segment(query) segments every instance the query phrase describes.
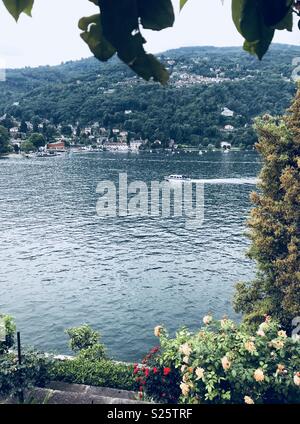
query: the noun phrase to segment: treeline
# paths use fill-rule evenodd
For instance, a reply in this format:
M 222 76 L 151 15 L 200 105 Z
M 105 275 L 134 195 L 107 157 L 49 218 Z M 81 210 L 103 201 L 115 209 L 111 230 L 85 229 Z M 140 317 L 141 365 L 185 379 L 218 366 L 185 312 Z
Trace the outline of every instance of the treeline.
M 0 114 L 8 113 L 20 120 L 32 121 L 37 118 L 49 119 L 52 124 L 76 124 L 82 127 L 97 122 L 105 128 L 117 128 L 127 130 L 135 136 L 152 141 L 158 139 L 164 142 L 173 138 L 177 144 L 187 144 L 195 146 L 212 144 L 217 145 L 222 141 L 228 141 L 239 147 L 251 148 L 257 139 L 251 127 L 253 118 L 260 114 L 281 114 L 288 105 L 295 90 L 295 84 L 291 77 L 293 70 L 293 58 L 300 54 L 300 49 L 296 47 L 275 45 L 262 62 L 246 54 L 239 48 L 186 48 L 165 52 L 161 57 L 172 74 L 170 85 L 166 87 L 151 83 L 145 83 L 132 74 L 127 68 L 116 60 L 106 64 L 100 64 L 94 59 L 71 62 L 55 67 L 26 68 L 21 70 L 7 70 L 7 82 L 1 84 L 0 103 Z M 222 111 L 226 107 L 234 112 L 233 116 L 223 116 Z

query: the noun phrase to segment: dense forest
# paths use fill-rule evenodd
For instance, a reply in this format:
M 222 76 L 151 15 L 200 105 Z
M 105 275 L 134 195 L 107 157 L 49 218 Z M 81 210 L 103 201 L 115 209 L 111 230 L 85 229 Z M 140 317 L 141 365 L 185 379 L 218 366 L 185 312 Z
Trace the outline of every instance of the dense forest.
M 274 44 L 262 62 L 250 56 L 239 48 L 192 47 L 168 51 L 158 56 L 172 74 L 168 86 L 163 87 L 156 83 L 147 83 L 139 78 L 116 58 L 108 63 L 100 63 L 94 58 L 65 63 L 58 66 L 7 70 L 7 81 L 0 84 L 0 115 L 7 113 L 20 120 L 32 121 L 37 118 L 47 119 L 54 124 L 70 124 L 83 126 L 98 122 L 101 127 L 125 129 L 135 137 L 147 138 L 151 141 L 158 139 L 162 141 L 173 139 L 179 144 L 199 145 L 218 144 L 222 141 L 229 141 L 237 146 L 251 148 L 256 140 L 252 125 L 253 118 L 260 114 L 269 113 L 274 115 L 281 114 L 286 108 L 295 92 L 295 83 L 292 78 L 293 60 L 300 55 L 300 47 Z M 232 116 L 224 116 L 224 108 L 229 109 Z

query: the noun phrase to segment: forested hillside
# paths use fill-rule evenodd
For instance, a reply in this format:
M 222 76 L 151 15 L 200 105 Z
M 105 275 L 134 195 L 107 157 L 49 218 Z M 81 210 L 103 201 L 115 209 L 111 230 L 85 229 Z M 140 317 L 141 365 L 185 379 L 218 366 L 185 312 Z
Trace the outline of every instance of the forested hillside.
M 178 143 L 197 145 L 217 144 L 224 139 L 245 147 L 251 147 L 256 139 L 251 127 L 252 119 L 261 113 L 280 114 L 287 107 L 295 90 L 295 84 L 292 79 L 293 59 L 300 55 L 300 48 L 294 46 L 274 45 L 261 62 L 245 53 L 239 48 L 224 48 L 204 47 L 182 48 L 160 54 L 160 58 L 172 73 L 170 83 L 165 88 L 155 83 L 146 83 L 137 77 L 124 65 L 115 59 L 108 63 L 100 63 L 95 59 L 87 59 L 51 67 L 28 68 L 7 71 L 7 81 L 0 83 L 0 115 L 7 113 L 19 119 L 31 120 L 35 117 L 45 118 L 56 124 L 74 124 L 78 123 L 82 126 L 97 122 L 103 127 L 125 129 L 134 136 L 165 141 L 172 138 Z M 225 116 L 221 113 L 226 108 L 234 112 L 233 116 Z

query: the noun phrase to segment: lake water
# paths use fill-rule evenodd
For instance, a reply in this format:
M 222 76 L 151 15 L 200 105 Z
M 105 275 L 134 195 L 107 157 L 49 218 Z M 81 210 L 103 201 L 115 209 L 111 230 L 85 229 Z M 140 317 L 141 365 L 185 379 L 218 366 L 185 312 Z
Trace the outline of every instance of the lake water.
M 259 157 L 253 152 L 231 152 L 227 154 L 212 152 L 200 156 L 193 154 L 168 155 L 164 154 L 117 154 L 107 153 L 70 155 L 65 158 L 0 160 L 0 311 L 15 316 L 24 343 L 60 353 L 69 353 L 64 329 L 87 322 L 100 331 L 111 355 L 120 360 L 139 360 L 157 341 L 153 335 L 153 326 L 163 324 L 172 332 L 182 325 L 195 329 L 201 326 L 203 315 L 210 312 L 219 319 L 225 314 L 233 318 L 239 318 L 232 310 L 231 302 L 236 282 L 253 278 L 255 265 L 244 256 L 250 241 L 245 236 L 245 222 L 250 210 L 249 194 L 255 187 L 254 180 L 261 166 Z M 205 221 L 199 229 L 187 229 L 183 218 L 167 218 L 135 217 L 101 219 L 96 215 L 97 185 L 103 179 L 117 181 L 120 172 L 128 172 L 128 181 L 139 180 L 147 182 L 159 180 L 170 174 L 185 174 L 195 179 L 207 180 L 205 187 Z

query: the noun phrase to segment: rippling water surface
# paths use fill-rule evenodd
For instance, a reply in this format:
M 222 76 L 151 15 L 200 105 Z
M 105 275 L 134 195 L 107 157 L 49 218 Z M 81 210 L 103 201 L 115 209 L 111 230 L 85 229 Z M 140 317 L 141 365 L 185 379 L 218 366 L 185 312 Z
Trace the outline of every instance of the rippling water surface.
M 253 277 L 254 265 L 244 257 L 249 242 L 244 235 L 246 219 L 250 209 L 249 194 L 255 187 L 255 178 L 261 166 L 258 156 L 254 153 L 231 152 L 227 154 L 214 152 L 198 156 L 191 154 L 169 155 L 145 154 L 133 155 L 108 153 L 71 155 L 65 158 L 0 160 L 0 310 L 15 316 L 24 342 L 40 348 L 62 353 L 68 353 L 64 328 L 87 322 L 101 331 L 105 343 L 114 357 L 125 360 L 138 360 L 156 341 L 153 335 L 153 327 L 158 324 L 165 324 L 171 332 L 182 325 L 197 328 L 203 315 L 209 311 L 221 318 L 225 313 L 236 319 L 231 303 L 235 282 Z M 200 229 L 187 229 L 182 218 L 163 219 L 138 217 L 100 219 L 96 214 L 96 185 L 103 179 L 118 181 L 119 172 L 128 172 L 128 180 L 162 180 L 166 174 L 185 174 L 196 180 L 205 180 L 205 221 Z

